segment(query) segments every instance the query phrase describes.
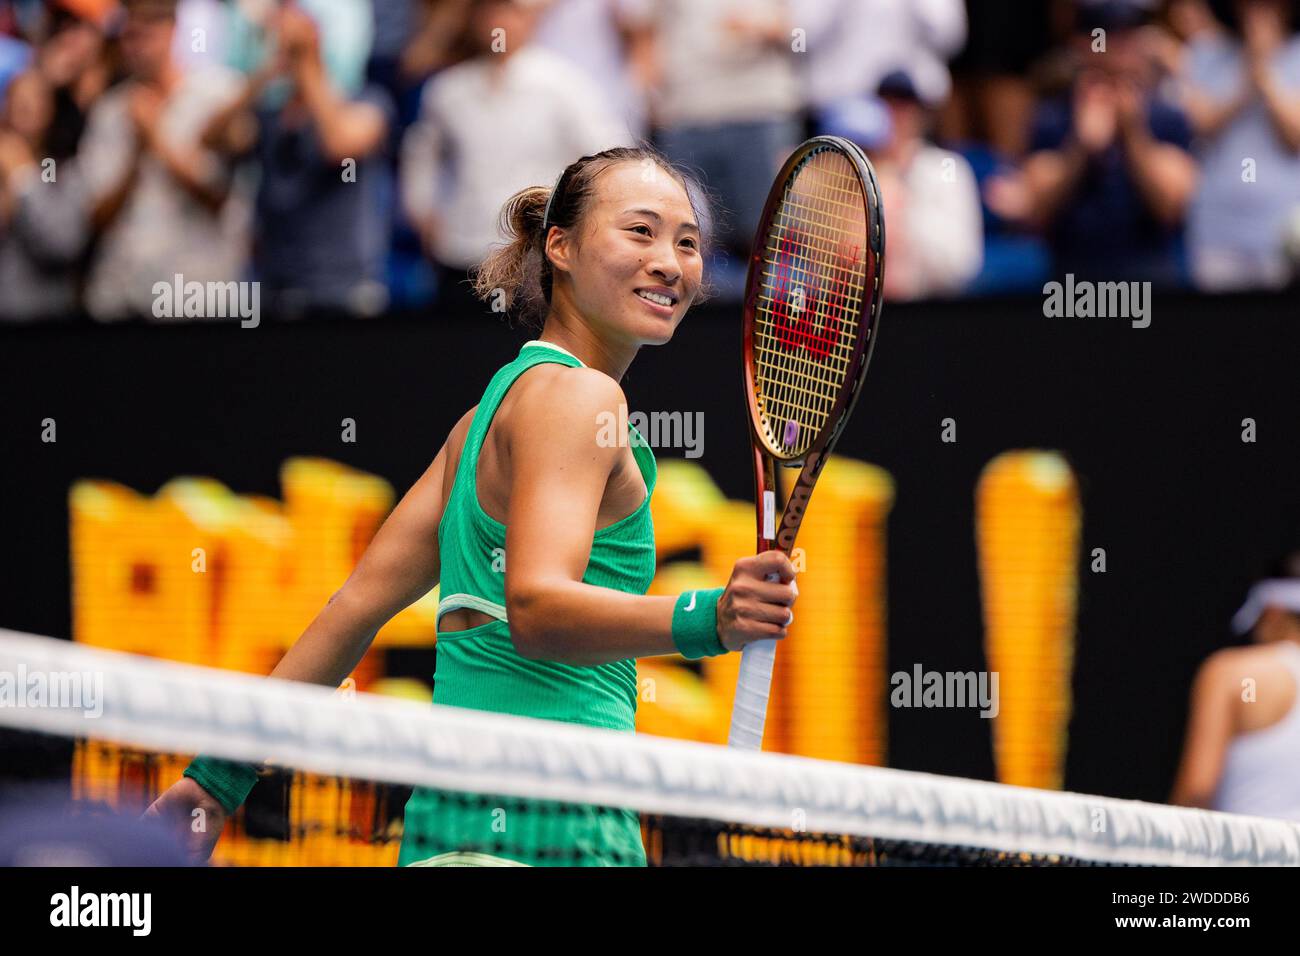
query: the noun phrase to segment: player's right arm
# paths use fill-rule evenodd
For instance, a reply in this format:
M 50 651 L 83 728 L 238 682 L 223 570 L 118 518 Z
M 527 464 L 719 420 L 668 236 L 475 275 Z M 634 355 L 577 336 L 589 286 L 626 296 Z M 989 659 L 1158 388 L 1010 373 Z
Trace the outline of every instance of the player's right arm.
M 518 653 L 527 658 L 577 665 L 596 665 L 619 660 L 677 653 L 673 632 L 675 597 L 633 594 L 583 583 L 605 487 L 625 449 L 597 441 L 597 423 L 626 403 L 616 381 L 595 370 L 546 366 L 533 370 L 514 387 L 519 390 L 508 430 L 510 469 L 505 590 L 511 638 Z M 792 564 L 782 552 L 740 558 L 716 610 L 716 631 L 723 648 L 735 651 L 756 640 L 785 638 L 797 592 Z
M 438 581 L 440 570 L 437 531 L 454 474 L 454 467 L 474 410 L 469 411 L 456 426 L 431 465 L 398 504 L 369 545 L 355 569 L 273 670 L 274 677 L 336 687 L 356 666 L 385 622 L 428 592 Z M 201 863 L 211 855 L 229 814 L 220 801 L 189 776 L 184 776 L 157 798 L 144 815 L 170 825 L 194 860 Z M 204 827 L 193 826 L 197 814 L 204 820 Z
M 326 604 L 272 672 L 273 677 L 337 686 L 354 670 L 381 627 L 396 614 L 425 595 L 439 582 L 438 529 L 454 474 L 452 460 L 457 457 L 472 418 L 472 410 L 461 419 L 430 466 L 405 495 L 373 538 L 351 575 Z

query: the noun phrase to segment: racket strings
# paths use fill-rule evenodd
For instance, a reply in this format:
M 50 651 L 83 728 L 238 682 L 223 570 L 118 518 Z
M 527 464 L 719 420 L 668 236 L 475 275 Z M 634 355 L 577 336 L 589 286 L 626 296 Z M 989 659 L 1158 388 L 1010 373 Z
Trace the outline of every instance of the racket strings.
M 806 311 L 796 307 L 794 316 L 782 294 L 788 290 L 780 289 L 771 304 L 777 320 L 765 330 L 766 334 L 759 346 L 759 360 L 765 362 L 769 369 L 766 393 L 771 416 L 783 413 L 786 419 L 797 418 L 801 425 L 818 426 L 816 419 L 828 414 L 843 377 L 843 369 L 835 366 L 844 362 L 843 346 L 833 337 L 845 324 L 844 333 L 855 334 L 854 321 L 845 317 L 842 308 L 835 308 L 830 315 L 814 315 L 811 321 L 799 313 Z M 791 277 L 797 291 L 815 283 L 817 278 L 797 269 Z M 781 441 L 787 446 L 800 444 L 797 433 L 787 429 Z
M 853 243 L 852 254 L 846 256 L 847 237 L 863 231 L 858 227 L 863 219 L 860 188 L 856 176 L 841 170 L 822 170 L 820 175 L 798 175 L 774 223 L 775 271 L 790 281 L 768 285 L 769 292 L 790 292 L 790 299 L 771 297 L 770 310 L 775 317 L 778 343 L 787 347 L 776 356 L 791 370 L 824 382 L 842 381 L 851 354 L 861 302 L 861 243 Z M 792 312 L 790 300 L 810 289 L 823 294 L 814 298 L 811 319 L 805 317 L 810 310 L 796 306 Z M 825 157 L 847 165 L 836 152 Z M 837 200 L 843 195 L 857 198 L 852 204 Z M 830 365 L 831 375 L 821 366 Z M 787 387 L 795 383 L 786 378 Z
M 803 450 L 833 406 L 838 387 L 842 383 L 848 358 L 841 334 L 856 335 L 854 315 L 847 308 L 845 289 L 852 289 L 853 276 L 819 275 L 806 256 L 790 255 L 798 252 L 789 239 L 792 214 L 807 217 L 806 209 L 787 210 L 779 227 L 784 231 L 779 248 L 785 261 L 777 267 L 788 269 L 791 288 L 778 288 L 768 308 L 775 316 L 761 342 L 759 360 L 770 367 L 765 397 L 769 419 L 786 418 L 786 427 L 780 436 L 770 436 L 792 454 Z M 792 297 L 817 284 L 830 291 L 821 304 L 830 306 L 819 314 L 815 302 L 810 322 L 805 303 L 795 305 L 793 316 L 781 293 L 789 293 Z M 804 242 L 813 256 L 826 253 L 815 240 L 810 242 L 804 229 Z
M 822 429 L 851 370 L 868 271 L 869 239 L 867 217 L 860 181 L 852 164 L 835 150 L 813 151 L 793 174 L 769 228 L 755 318 L 753 350 L 757 404 L 770 449 L 787 458 L 800 458 Z

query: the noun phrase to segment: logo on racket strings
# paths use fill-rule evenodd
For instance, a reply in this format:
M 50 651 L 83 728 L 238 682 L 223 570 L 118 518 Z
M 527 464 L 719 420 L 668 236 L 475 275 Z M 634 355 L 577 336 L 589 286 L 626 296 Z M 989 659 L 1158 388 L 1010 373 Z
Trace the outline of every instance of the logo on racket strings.
M 839 345 L 844 324 L 852 317 L 849 301 L 856 285 L 861 247 L 856 244 L 838 256 L 833 265 L 819 261 L 809 252 L 816 249 L 817 238 L 793 230 L 780 238 L 772 276 L 773 319 L 776 339 L 785 352 L 805 350 L 819 359 L 826 359 Z

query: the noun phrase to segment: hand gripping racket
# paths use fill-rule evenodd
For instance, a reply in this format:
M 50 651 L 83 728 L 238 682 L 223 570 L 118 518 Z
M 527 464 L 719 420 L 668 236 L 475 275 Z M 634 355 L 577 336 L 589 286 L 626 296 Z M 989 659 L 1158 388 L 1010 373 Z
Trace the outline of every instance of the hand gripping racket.
M 766 202 L 749 265 L 743 317 L 744 384 L 750 417 L 754 461 L 759 553 L 775 548 L 790 553 L 817 479 L 856 402 L 869 362 L 881 309 L 884 260 L 884 223 L 877 180 L 869 161 L 857 146 L 841 137 L 819 136 L 802 143 L 781 169 Z M 743 650 L 729 737 L 730 746 L 752 750 L 761 748 L 777 641 L 763 640 L 751 643 Z M 778 521 L 776 464 L 802 468 Z

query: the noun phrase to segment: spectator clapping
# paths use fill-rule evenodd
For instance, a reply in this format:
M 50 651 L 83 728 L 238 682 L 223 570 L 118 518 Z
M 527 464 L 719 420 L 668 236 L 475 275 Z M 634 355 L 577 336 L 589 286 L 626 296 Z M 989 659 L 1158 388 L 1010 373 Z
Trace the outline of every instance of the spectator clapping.
M 290 0 L 272 5 L 211 0 L 47 0 L 22 6 L 0 1 L 0 318 L 54 318 L 82 310 L 101 320 L 153 316 L 153 286 L 161 280 L 257 281 L 271 316 L 372 315 L 390 307 L 482 308 L 468 293 L 467 275 L 497 241 L 503 200 L 523 187 L 548 184 L 578 156 L 645 138 L 704 180 L 721 214 L 709 277 L 724 297 L 736 294 L 771 176 L 799 140 L 872 109 L 887 132 L 859 137 L 878 169 L 890 224 L 887 296 L 893 300 L 1036 288 L 1052 273 L 1227 291 L 1282 287 L 1300 269 L 1300 49 L 1293 0 L 1065 0 L 1022 14 L 992 0 L 395 0 Z

